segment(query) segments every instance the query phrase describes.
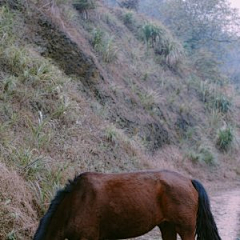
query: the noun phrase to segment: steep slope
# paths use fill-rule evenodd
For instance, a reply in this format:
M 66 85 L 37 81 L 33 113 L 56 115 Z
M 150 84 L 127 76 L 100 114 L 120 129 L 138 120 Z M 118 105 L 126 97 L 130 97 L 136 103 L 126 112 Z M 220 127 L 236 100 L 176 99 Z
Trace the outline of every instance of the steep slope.
M 181 45 L 161 23 L 152 21 L 143 16 L 121 9 L 108 9 L 99 2 L 97 8 L 81 13 L 70 3 L 42 1 L 35 2 L 30 0 L 16 1 L 9 0 L 0 2 L 0 35 L 1 39 L 0 52 L 0 149 L 1 176 L 5 184 L 0 186 L 0 238 L 15 239 L 30 239 L 35 229 L 37 222 L 46 209 L 56 189 L 63 185 L 67 179 L 83 171 L 92 171 L 115 172 L 149 168 L 169 168 L 202 177 L 207 174 L 207 177 L 219 179 L 226 165 L 216 160 L 226 156 L 217 148 L 216 141 L 217 134 L 226 121 L 234 127 L 235 119 L 228 104 L 229 98 L 217 102 L 216 97 L 227 93 L 234 94 L 227 85 L 222 86 L 204 80 L 201 71 L 196 66 L 192 66 L 184 55 Z M 240 171 L 235 161 L 229 167 L 229 179 L 235 178 Z M 147 39 L 145 34 L 148 27 L 155 27 L 158 32 L 156 39 L 151 38 Z M 16 182 L 20 185 L 19 191 L 25 193 L 23 198 L 17 194 L 12 194 L 8 189 L 16 189 Z M 238 154 L 233 147 L 233 156 Z M 199 169 L 208 170 L 200 174 Z M 28 221 L 31 216 L 33 223 Z

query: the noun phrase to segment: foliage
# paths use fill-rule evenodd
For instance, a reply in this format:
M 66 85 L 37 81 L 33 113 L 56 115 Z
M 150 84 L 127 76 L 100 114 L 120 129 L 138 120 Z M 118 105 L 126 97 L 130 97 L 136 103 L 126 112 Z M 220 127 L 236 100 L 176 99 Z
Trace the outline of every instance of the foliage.
M 152 46 L 150 47 L 154 48 L 155 54 L 156 54 L 161 57 L 159 58 L 162 60 L 170 66 L 172 67 L 176 65 L 183 57 L 184 55 L 184 51 L 182 45 L 176 40 L 171 36 L 170 32 L 158 23 L 148 22 L 146 22 L 142 27 L 143 38 L 147 45 L 147 47 Z
M 219 130 L 217 134 L 216 145 L 219 150 L 224 152 L 228 150 L 231 145 L 233 141 L 233 139 L 234 137 L 232 128 L 228 126 L 225 127 Z
M 146 42 L 148 45 L 151 40 L 151 46 L 154 47 L 157 41 L 160 36 L 160 34 L 162 34 L 161 28 L 155 24 L 150 22 L 148 22 L 144 24 L 142 28 L 145 42 Z
M 164 16 L 165 22 L 176 35 L 185 42 L 185 46 L 190 49 L 194 49 L 202 47 L 214 48 L 216 51 L 220 43 L 227 43 L 235 38 L 236 29 L 238 26 L 239 16 L 235 10 L 230 8 L 229 3 L 225 0 L 204 0 L 200 1 L 196 0 L 170 0 L 165 2 L 165 7 L 162 8 L 162 15 Z
M 215 154 L 214 154 L 212 149 L 206 146 L 201 146 L 196 150 L 192 150 L 188 152 L 187 156 L 192 162 L 197 163 L 205 163 L 209 165 L 213 165 L 217 163 L 217 158 Z

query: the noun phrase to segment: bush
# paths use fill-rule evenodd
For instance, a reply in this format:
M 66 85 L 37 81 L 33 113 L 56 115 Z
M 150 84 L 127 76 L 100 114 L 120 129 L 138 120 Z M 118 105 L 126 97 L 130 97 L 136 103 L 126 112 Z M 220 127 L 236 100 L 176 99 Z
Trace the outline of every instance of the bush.
M 232 128 L 228 127 L 226 127 L 224 128 L 219 130 L 217 134 L 217 138 L 216 143 L 217 148 L 221 151 L 227 151 L 231 145 L 233 141 L 233 139 L 234 137 Z

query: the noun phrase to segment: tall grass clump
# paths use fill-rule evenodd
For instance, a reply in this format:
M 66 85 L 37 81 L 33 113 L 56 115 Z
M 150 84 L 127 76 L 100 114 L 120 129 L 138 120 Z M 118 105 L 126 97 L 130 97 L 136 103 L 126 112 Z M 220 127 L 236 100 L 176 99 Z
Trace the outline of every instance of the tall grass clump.
M 218 131 L 216 141 L 216 145 L 219 150 L 223 152 L 224 152 L 228 151 L 233 142 L 234 136 L 233 129 L 231 127 L 227 126 Z
M 112 36 L 108 38 L 105 42 L 103 46 L 102 52 L 103 58 L 103 60 L 107 63 L 109 63 L 115 61 L 117 59 L 117 55 L 118 49 L 115 44 L 114 41 L 114 36 Z
M 131 11 L 126 11 L 128 12 L 124 13 L 123 17 L 123 21 L 126 26 L 127 24 L 127 26 L 132 24 L 133 22 L 133 12 Z
M 138 94 L 141 102 L 144 107 L 148 110 L 149 110 L 154 107 L 153 106 L 159 102 L 160 97 L 158 92 L 152 89 L 146 89 L 146 91 L 144 92 L 139 92 Z
M 232 105 L 232 104 L 229 98 L 228 98 L 222 94 L 218 94 L 220 95 L 216 96 L 215 101 L 214 99 L 214 104 L 215 108 L 219 110 L 219 111 L 223 113 L 227 113 L 230 109 Z
M 178 41 L 174 39 L 168 30 L 164 28 L 165 27 L 159 24 L 160 23 L 146 22 L 142 27 L 142 32 L 143 38 L 148 48 L 150 47 L 154 49 L 155 54 L 159 57 L 160 61 L 161 62 L 165 62 L 168 66 L 173 67 L 177 65 L 180 60 L 182 60 L 184 56 L 184 51 L 183 47 Z
M 215 165 L 217 162 L 217 157 L 213 150 L 210 147 L 206 146 L 200 146 L 195 150 L 191 150 L 187 153 L 187 157 L 194 163 L 204 163 L 208 165 Z
M 91 43 L 94 49 L 98 51 L 101 51 L 101 48 L 103 43 L 103 39 L 104 33 L 101 29 L 97 28 L 94 28 L 92 32 Z
M 108 63 L 113 62 L 117 59 L 117 55 L 118 49 L 116 46 L 114 38 L 114 36 L 110 36 L 101 30 L 97 28 L 92 31 L 91 43 L 94 49 L 99 53 L 102 58 L 104 62 Z
M 142 27 L 142 29 L 144 40 L 148 47 L 150 46 L 153 47 L 155 46 L 161 33 L 162 33 L 161 28 L 155 24 L 150 22 L 146 22 Z
M 205 81 L 198 80 L 200 81 L 196 84 L 197 90 L 200 93 L 201 101 L 203 101 L 210 110 L 214 109 L 224 114 L 230 111 L 232 106 L 232 100 L 223 93 L 221 87 L 219 84 L 209 81 L 211 80 Z

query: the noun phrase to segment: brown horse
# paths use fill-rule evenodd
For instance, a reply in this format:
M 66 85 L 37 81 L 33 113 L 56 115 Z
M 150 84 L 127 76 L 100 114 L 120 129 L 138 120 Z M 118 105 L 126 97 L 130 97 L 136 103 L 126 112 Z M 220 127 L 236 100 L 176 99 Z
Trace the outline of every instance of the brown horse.
M 179 233 L 182 240 L 194 240 L 196 234 L 198 240 L 221 240 L 214 220 L 210 208 L 209 200 L 205 190 L 200 182 L 185 177 L 177 173 L 165 170 L 163 171 L 154 171 L 138 172 L 117 174 L 83 173 L 68 183 L 64 189 L 59 191 L 54 199 L 53 199 L 47 212 L 40 222 L 39 226 L 33 240 L 93 240 L 116 239 L 123 239 L 135 237 L 145 234 L 156 226 L 160 228 L 163 240 L 176 240 Z

